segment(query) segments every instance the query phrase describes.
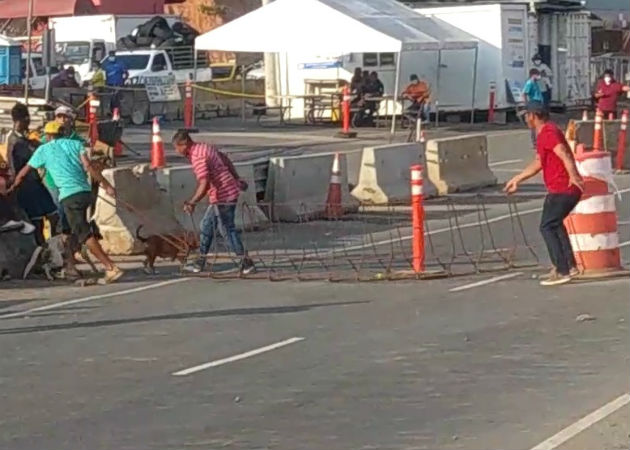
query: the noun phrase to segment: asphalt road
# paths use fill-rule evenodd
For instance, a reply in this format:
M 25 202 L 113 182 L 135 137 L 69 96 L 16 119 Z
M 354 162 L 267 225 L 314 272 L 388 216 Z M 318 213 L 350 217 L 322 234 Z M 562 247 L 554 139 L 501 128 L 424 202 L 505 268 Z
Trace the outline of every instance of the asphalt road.
M 543 257 L 540 267 L 423 281 L 342 283 L 247 280 L 226 281 L 180 278 L 168 266 L 159 277 L 146 277 L 132 270 L 119 285 L 84 288 L 11 283 L 0 288 L 0 448 L 10 450 L 279 449 L 562 449 L 575 450 L 628 448 L 629 339 L 628 278 L 585 283 L 577 282 L 558 288 L 541 288 L 535 278 L 547 263 Z M 616 178 L 624 200 L 618 204 L 623 261 L 630 261 L 628 177 Z M 528 154 L 515 154 L 508 148 L 490 157 L 499 179 L 505 180 L 527 161 Z M 539 198 L 521 204 L 527 237 L 537 253 L 545 255 L 537 230 Z M 498 239 L 508 239 L 507 220 L 495 221 Z M 490 217 L 506 215 L 505 203 L 491 206 Z M 449 242 L 449 233 L 435 235 L 438 248 Z M 464 230 L 465 240 L 474 241 L 473 229 Z M 463 223 L 475 222 L 475 214 L 462 216 Z

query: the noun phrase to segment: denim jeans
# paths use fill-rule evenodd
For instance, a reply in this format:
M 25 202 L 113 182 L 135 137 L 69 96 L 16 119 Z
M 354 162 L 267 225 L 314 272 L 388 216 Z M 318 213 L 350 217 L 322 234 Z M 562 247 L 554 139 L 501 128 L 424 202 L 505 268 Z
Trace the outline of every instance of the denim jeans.
M 220 221 L 225 235 L 226 241 L 229 247 L 237 256 L 244 257 L 245 251 L 240 237 L 240 233 L 236 230 L 235 223 L 235 216 L 236 204 L 209 205 L 200 223 L 200 258 L 197 264 L 202 268 L 205 266 L 206 256 L 210 250 L 214 236 L 218 231 Z
M 568 275 L 571 268 L 576 267 L 576 263 L 567 231 L 564 225 L 563 221 L 575 207 L 580 199 L 580 195 L 570 194 L 548 194 L 545 198 L 540 226 L 540 230 L 547 247 L 551 261 L 559 274 L 564 275 Z

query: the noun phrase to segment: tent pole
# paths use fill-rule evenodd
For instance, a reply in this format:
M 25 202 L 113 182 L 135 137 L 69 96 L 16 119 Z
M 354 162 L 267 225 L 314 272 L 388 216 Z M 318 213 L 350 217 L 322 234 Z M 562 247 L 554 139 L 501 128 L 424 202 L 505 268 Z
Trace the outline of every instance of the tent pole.
M 198 52 L 195 44 L 193 47 L 193 76 L 192 82 L 193 86 L 196 84 L 197 78 L 198 56 Z M 193 87 L 192 91 L 192 125 L 193 129 L 195 127 L 196 119 L 196 99 L 197 89 Z
M 470 124 L 474 124 L 475 103 L 476 99 L 476 86 L 477 76 L 478 54 L 478 46 L 476 46 L 475 49 L 474 57 L 472 85 L 472 92 L 471 109 L 471 113 Z
M 435 125 L 437 129 L 439 126 L 439 99 L 440 79 L 441 75 L 442 55 L 442 50 L 439 48 L 438 53 L 437 73 L 436 76 L 436 85 L 435 116 Z
M 399 88 L 400 76 L 402 49 L 397 53 L 396 69 L 395 74 L 394 95 L 393 102 L 394 108 L 393 108 L 391 129 L 390 134 L 389 140 L 390 144 L 393 141 L 395 132 L 396 124 L 396 109 L 397 101 L 399 94 Z

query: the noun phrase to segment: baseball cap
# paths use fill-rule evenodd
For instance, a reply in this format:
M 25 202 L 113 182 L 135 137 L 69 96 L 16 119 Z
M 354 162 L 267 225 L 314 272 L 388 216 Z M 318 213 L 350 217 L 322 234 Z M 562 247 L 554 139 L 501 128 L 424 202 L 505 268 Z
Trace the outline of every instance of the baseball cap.
M 525 109 L 520 111 L 518 115 L 522 116 L 528 113 L 541 113 L 546 111 L 546 107 L 545 106 L 542 102 L 536 101 L 531 101 L 526 104 L 526 105 Z
M 69 107 L 63 105 L 58 107 L 55 111 L 55 116 L 64 115 L 62 116 L 67 116 L 71 118 L 75 117 L 74 111 Z
M 62 125 L 55 121 L 51 121 L 47 123 L 46 124 L 44 128 L 44 133 L 46 134 L 50 134 L 54 135 L 59 134 L 61 126 Z

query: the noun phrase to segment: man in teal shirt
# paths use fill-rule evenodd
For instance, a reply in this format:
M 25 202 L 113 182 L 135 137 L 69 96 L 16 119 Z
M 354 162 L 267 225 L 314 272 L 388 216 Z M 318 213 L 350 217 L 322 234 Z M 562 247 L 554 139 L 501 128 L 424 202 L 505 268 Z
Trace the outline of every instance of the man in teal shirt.
M 55 121 L 61 125 L 63 132 L 63 136 L 58 137 L 65 137 L 68 139 L 80 142 L 82 146 L 86 146 L 86 141 L 76 133 L 74 125 L 75 116 L 74 112 L 70 107 L 61 105 L 55 111 Z M 64 210 L 59 201 L 59 191 L 48 171 L 44 175 L 44 182 L 58 208 L 59 222 L 63 231 L 69 229 Z M 45 133 L 41 140 L 42 145 L 46 143 L 50 140 Z
M 18 174 L 9 192 L 16 190 L 32 169 L 45 169 L 50 175 L 59 192 L 59 200 L 64 210 L 71 233 L 79 245 L 85 244 L 94 255 L 106 268 L 104 282 L 113 282 L 120 278 L 123 274 L 122 270 L 116 266 L 103 250 L 87 219 L 87 211 L 92 202 L 91 186 L 88 180 L 88 171 L 94 180 L 98 181 L 110 197 L 115 197 L 115 190 L 99 171 L 93 167 L 82 145 L 77 141 L 62 137 L 53 140 L 39 147 L 24 167 Z M 50 135 L 64 135 L 59 122 L 49 122 L 45 128 L 45 134 Z

